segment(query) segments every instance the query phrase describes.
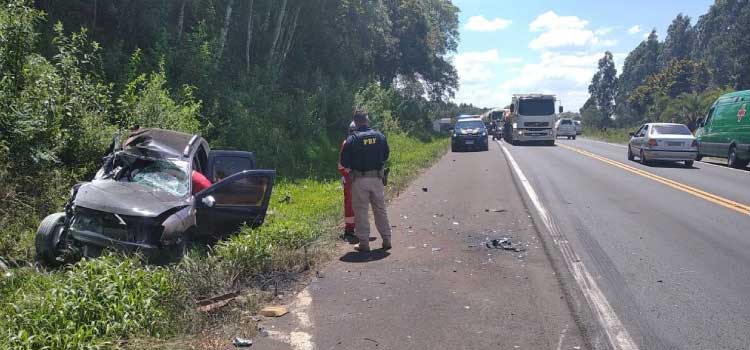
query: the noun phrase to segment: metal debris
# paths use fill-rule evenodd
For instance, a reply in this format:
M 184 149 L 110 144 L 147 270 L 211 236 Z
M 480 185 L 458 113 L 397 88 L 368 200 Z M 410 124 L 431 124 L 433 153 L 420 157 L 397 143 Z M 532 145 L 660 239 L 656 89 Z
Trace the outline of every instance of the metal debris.
M 511 239 L 506 237 L 507 238 L 494 239 L 486 243 L 487 248 L 494 249 L 499 249 L 517 252 L 525 251 L 525 248 L 517 246 L 512 243 Z
M 232 342 L 232 344 L 236 347 L 251 347 L 253 344 L 253 340 L 247 338 L 235 337 Z

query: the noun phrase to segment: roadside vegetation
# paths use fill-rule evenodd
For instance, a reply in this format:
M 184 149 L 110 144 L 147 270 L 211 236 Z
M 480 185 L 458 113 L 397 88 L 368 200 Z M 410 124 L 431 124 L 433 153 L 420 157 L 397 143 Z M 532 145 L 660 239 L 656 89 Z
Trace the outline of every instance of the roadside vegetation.
M 750 52 L 745 48 L 747 28 L 737 23 L 747 23 L 750 19 L 750 8 L 745 3 L 734 1 L 718 1 L 693 23 L 693 19 L 679 13 L 669 27 L 664 40 L 660 41 L 655 30 L 626 57 L 622 71 L 618 77 L 611 52 L 606 52 L 599 62 L 599 68 L 589 87 L 590 97 L 580 111 L 586 134 L 616 140 L 614 128 L 633 128 L 637 125 L 648 122 L 672 122 L 686 124 L 692 130 L 698 129 L 697 119 L 704 117 L 712 103 L 723 93 L 750 88 L 750 76 L 745 64 L 750 58 Z
M 367 108 L 376 127 L 387 133 L 392 150 L 390 192 L 396 191 L 447 150 L 448 138 L 431 134 L 431 119 L 463 113 L 478 113 L 475 107 L 444 102 L 456 88 L 455 70 L 443 57 L 457 47 L 457 8 L 439 0 L 414 0 L 389 3 L 358 1 L 322 6 L 322 2 L 297 0 L 131 2 L 105 1 L 34 2 L 27 0 L 0 0 L 0 179 L 0 256 L 16 267 L 0 275 L 0 349 L 84 349 L 117 348 L 138 339 L 153 338 L 157 341 L 196 334 L 228 317 L 240 318 L 279 289 L 283 289 L 332 253 L 341 217 L 342 193 L 336 170 L 338 150 L 354 108 Z M 72 184 L 92 177 L 113 135 L 136 125 L 203 133 L 215 147 L 256 151 L 261 166 L 277 168 L 279 175 L 265 225 L 256 229 L 245 228 L 238 234 L 211 247 L 197 247 L 179 264 L 164 267 L 144 266 L 138 257 L 109 256 L 50 271 L 34 267 L 33 238 L 41 218 L 62 208 Z M 197 312 L 196 301 L 240 290 L 255 300 L 241 311 Z M 305 44 L 312 42 L 331 46 L 320 49 Z M 357 34 L 345 28 L 362 28 Z M 420 10 L 429 4 L 434 11 Z

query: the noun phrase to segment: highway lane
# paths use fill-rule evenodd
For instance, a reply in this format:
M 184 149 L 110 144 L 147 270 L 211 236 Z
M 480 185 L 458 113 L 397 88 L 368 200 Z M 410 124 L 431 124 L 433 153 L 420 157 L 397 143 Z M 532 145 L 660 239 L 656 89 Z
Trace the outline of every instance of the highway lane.
M 694 190 L 716 195 L 743 205 L 750 204 L 749 173 L 698 163 L 691 169 L 672 167 L 643 166 L 626 160 L 625 148 L 589 141 L 558 141 L 558 147 L 516 146 L 505 145 L 526 175 L 555 222 L 565 234 L 585 265 L 594 276 L 609 302 L 640 349 L 750 349 L 750 243 L 750 216 L 740 210 L 733 210 L 697 195 Z M 644 175 L 643 171 L 688 186 L 693 190 L 679 189 Z M 618 166 L 607 159 L 622 163 L 626 167 Z

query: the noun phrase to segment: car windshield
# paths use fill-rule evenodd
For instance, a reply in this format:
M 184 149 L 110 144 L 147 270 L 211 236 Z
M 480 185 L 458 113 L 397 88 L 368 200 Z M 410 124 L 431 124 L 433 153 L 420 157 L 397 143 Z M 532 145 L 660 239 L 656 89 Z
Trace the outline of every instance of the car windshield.
M 126 161 L 127 164 L 126 169 L 117 181 L 123 181 L 136 183 L 167 192 L 175 196 L 182 197 L 188 193 L 190 181 L 190 176 L 188 175 L 189 165 L 187 162 L 176 160 L 162 160 L 137 158 Z
M 554 100 L 550 99 L 522 99 L 519 103 L 519 114 L 527 116 L 534 116 L 551 115 L 555 113 L 555 105 Z
M 561 123 L 563 125 L 571 125 L 572 123 L 572 121 L 570 120 L 562 120 Z
M 656 135 L 692 135 L 689 129 L 684 125 L 654 125 L 652 133 Z
M 503 118 L 504 114 L 504 112 L 502 111 L 496 111 L 491 113 L 490 114 L 490 119 L 493 120 L 499 120 Z
M 479 121 L 464 121 L 462 122 L 458 122 L 456 125 L 456 129 L 473 129 L 484 128 L 485 126 L 483 122 Z

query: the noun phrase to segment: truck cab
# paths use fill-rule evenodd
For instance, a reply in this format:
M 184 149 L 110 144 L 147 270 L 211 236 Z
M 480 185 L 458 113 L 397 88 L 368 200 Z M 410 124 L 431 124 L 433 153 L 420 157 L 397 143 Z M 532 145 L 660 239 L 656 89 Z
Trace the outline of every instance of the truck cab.
M 518 94 L 513 96 L 510 108 L 510 112 L 506 117 L 506 121 L 503 136 L 510 143 L 515 145 L 522 142 L 539 141 L 549 145 L 554 145 L 556 136 L 556 132 L 554 128 L 557 117 L 557 113 L 562 113 L 562 105 L 557 112 L 555 109 L 557 99 L 555 95 L 541 94 Z

